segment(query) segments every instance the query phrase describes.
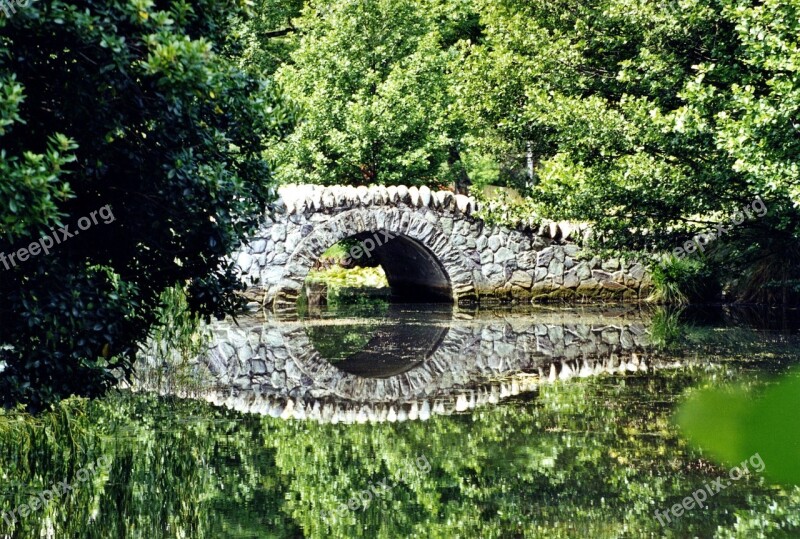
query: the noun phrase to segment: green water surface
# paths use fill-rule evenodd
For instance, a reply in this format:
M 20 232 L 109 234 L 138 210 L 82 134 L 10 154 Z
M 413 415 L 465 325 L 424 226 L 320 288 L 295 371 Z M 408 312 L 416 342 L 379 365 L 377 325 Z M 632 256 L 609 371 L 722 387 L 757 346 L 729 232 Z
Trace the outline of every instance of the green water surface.
M 461 414 L 432 416 L 429 420 L 371 424 L 336 425 L 244 414 L 187 399 L 118 391 L 97 402 L 74 399 L 35 417 L 10 412 L 0 416 L 0 510 L 7 512 L 0 522 L 0 537 L 184 538 L 341 537 L 439 537 L 443 538 L 576 537 L 800 537 L 800 490 L 769 485 L 757 472 L 740 479 L 709 499 L 705 508 L 691 510 L 663 527 L 655 517 L 656 510 L 668 508 L 726 471 L 686 444 L 671 419 L 675 407 L 692 389 L 737 380 L 759 387 L 796 362 L 800 354 L 796 332 L 792 328 L 762 329 L 728 318 L 696 324 L 665 354 L 704 359 L 683 368 L 635 374 L 576 378 Z M 21 518 L 18 509 L 33 497 L 63 480 L 72 489 Z M 346 348 L 354 342 L 335 334 Z M 356 509 L 340 509 L 356 498 Z

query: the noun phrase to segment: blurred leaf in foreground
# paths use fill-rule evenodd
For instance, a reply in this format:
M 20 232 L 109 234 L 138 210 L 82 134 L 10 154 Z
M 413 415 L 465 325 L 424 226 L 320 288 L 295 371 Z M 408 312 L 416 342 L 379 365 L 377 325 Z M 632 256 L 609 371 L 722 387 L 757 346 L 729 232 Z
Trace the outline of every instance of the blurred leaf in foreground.
M 757 452 L 766 464 L 764 475 L 780 483 L 800 485 L 800 381 L 800 370 L 795 370 L 768 388 L 760 395 L 754 395 L 745 388 L 716 388 L 703 390 L 690 398 L 679 410 L 677 416 L 678 423 L 689 439 L 726 464 L 737 465 Z

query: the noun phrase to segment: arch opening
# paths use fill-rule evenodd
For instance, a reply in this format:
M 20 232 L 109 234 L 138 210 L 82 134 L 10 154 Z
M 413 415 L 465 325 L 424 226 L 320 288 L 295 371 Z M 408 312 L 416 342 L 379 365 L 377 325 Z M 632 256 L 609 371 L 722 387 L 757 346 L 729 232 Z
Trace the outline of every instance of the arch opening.
M 280 262 L 283 268 L 280 279 L 268 293 L 274 312 L 280 316 L 289 315 L 301 306 L 309 274 L 314 272 L 319 260 L 332 246 L 342 242 L 355 242 L 360 248 L 348 263 L 380 266 L 387 280 L 390 301 L 394 303 L 413 302 L 440 303 L 466 305 L 477 300 L 476 261 L 450 244 L 450 236 L 434 223 L 412 211 L 393 210 L 384 211 L 353 210 L 339 214 L 326 222 L 304 228 L 304 236 L 285 262 Z
M 328 249 L 315 263 L 315 269 L 307 276 L 304 288 L 305 296 L 309 306 L 327 304 L 333 289 L 336 303 L 352 303 L 361 297 L 376 298 L 393 303 L 436 303 L 453 304 L 452 288 L 448 274 L 435 255 L 419 242 L 404 235 L 395 235 L 385 231 L 358 233 L 343 239 Z
M 373 233 L 362 233 L 353 237 L 365 248 L 369 246 L 368 240 L 372 240 L 376 245 L 370 254 L 361 257 L 373 258 L 383 270 L 391 290 L 391 298 L 393 302 L 412 303 L 452 303 L 453 299 L 451 283 L 447 273 L 437 257 L 419 242 L 405 235 L 393 235 L 383 231 Z
M 305 331 L 311 345 L 320 358 L 346 373 L 363 378 L 390 378 L 411 371 L 420 366 L 438 350 L 449 331 L 452 312 L 452 306 L 431 306 L 422 311 L 405 308 L 401 305 L 390 305 L 380 317 L 360 317 L 339 319 L 335 325 L 323 320 L 305 325 Z

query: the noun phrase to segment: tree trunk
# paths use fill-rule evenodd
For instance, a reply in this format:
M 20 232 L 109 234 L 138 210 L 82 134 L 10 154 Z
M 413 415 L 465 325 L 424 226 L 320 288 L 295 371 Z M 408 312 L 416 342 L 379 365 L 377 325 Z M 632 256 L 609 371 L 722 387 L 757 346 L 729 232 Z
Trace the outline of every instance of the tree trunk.
M 455 179 L 454 184 L 454 190 L 455 194 L 461 194 L 468 195 L 471 181 L 461 158 L 460 152 L 457 146 L 455 144 L 450 146 L 448 160 L 448 164 L 454 172 Z
M 526 188 L 531 189 L 534 185 L 534 164 L 533 147 L 531 141 L 526 141 L 526 155 L 527 173 L 527 177 Z

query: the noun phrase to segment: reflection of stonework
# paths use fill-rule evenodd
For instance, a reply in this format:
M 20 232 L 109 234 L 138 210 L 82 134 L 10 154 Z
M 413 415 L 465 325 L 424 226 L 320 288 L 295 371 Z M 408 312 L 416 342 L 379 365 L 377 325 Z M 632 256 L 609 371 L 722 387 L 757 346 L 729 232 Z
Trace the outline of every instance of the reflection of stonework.
M 293 308 L 308 271 L 327 248 L 341 240 L 386 231 L 398 237 L 380 246 L 374 254 L 382 264 L 393 287 L 409 290 L 430 287 L 431 294 L 440 294 L 443 281 L 450 284 L 455 302 L 468 303 L 480 297 L 524 297 L 551 299 L 598 299 L 639 300 L 649 295 L 652 283 L 643 265 L 619 259 L 586 259 L 580 250 L 587 229 L 564 222 L 543 224 L 536 231 L 512 230 L 498 226 L 491 226 L 472 216 L 478 205 L 474 200 L 447 192 L 431 192 L 427 187 L 327 187 L 306 185 L 281 188 L 279 201 L 270 210 L 261 229 L 246 248 L 234 255 L 247 281 L 265 291 L 267 302 L 279 310 Z
M 195 368 L 210 374 L 211 383 L 196 396 L 243 411 L 293 418 L 351 422 L 425 418 L 432 413 L 447 413 L 464 410 L 536 388 L 541 383 L 595 375 L 645 371 L 674 365 L 652 358 L 648 349 L 648 335 L 643 322 L 613 318 L 583 317 L 579 315 L 565 321 L 553 315 L 537 324 L 532 316 L 447 321 L 449 328 L 444 339 L 425 361 L 407 372 L 385 378 L 365 378 L 342 371 L 320 357 L 309 339 L 301 322 L 266 324 L 262 318 L 239 320 L 239 325 L 222 322 L 213 325 L 214 340 L 208 351 L 196 361 Z
M 558 361 L 538 367 L 536 374 L 510 374 L 504 382 L 491 382 L 469 390 L 460 390 L 415 399 L 404 399 L 394 402 L 352 402 L 304 396 L 288 397 L 265 394 L 246 389 L 210 390 L 199 395 L 185 394 L 180 396 L 201 398 L 211 403 L 241 412 L 298 420 L 312 420 L 322 423 L 351 423 L 400 422 L 410 420 L 427 420 L 433 415 L 446 415 L 463 412 L 489 404 L 496 404 L 504 399 L 536 390 L 540 384 L 563 382 L 575 377 L 583 378 L 605 374 L 615 375 L 648 372 L 652 369 L 675 368 L 682 367 L 681 363 L 655 360 L 649 365 L 633 353 L 626 361 L 616 357 L 610 360 Z

